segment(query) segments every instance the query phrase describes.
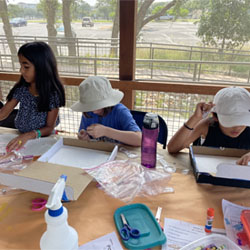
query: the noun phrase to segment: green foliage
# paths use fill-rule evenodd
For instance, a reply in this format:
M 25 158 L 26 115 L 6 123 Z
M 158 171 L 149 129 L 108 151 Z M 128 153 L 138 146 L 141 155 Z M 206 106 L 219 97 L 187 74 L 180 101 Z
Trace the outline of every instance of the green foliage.
M 48 8 L 46 2 L 46 0 L 40 0 L 39 4 L 37 6 L 37 10 L 41 12 L 46 19 L 48 18 Z M 56 11 L 56 19 L 61 19 L 62 13 L 61 15 L 62 11 L 62 6 L 63 5 L 59 4 L 58 0 L 53 0 L 53 1 L 51 0 L 55 7 Z
M 115 0 L 109 0 L 111 1 L 103 0 L 97 0 L 96 7 L 96 16 L 100 17 L 98 18 L 109 20 L 114 18 L 116 9 L 116 5 L 117 1 Z
M 92 16 L 92 7 L 87 3 L 83 0 L 74 0 L 71 9 L 71 14 L 73 19 L 81 19 L 86 16 Z
M 216 47 L 221 47 L 221 49 L 228 48 L 233 48 L 240 47 L 250 40 L 250 0 L 211 0 L 208 8 L 203 10 L 201 18 L 199 24 L 197 35 L 201 38 L 204 45 L 210 45 Z
M 8 6 L 8 13 L 10 18 L 19 17 L 23 17 L 23 8 L 19 7 L 18 5 L 10 4 Z

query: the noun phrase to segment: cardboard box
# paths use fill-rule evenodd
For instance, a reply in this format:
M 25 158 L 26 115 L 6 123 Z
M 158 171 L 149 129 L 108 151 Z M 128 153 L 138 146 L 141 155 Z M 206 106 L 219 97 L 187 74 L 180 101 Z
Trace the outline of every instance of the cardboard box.
M 238 149 L 224 148 L 216 148 L 200 146 L 190 146 L 189 152 L 191 163 L 196 180 L 199 183 L 209 183 L 215 185 L 232 186 L 237 187 L 250 188 L 250 166 L 237 165 L 236 162 L 241 156 L 249 152 L 249 150 Z
M 98 165 L 105 161 L 114 160 L 116 156 L 118 147 L 111 143 L 82 141 L 77 139 L 67 138 L 62 138 L 55 143 L 51 148 L 36 161 L 27 166 L 26 168 L 18 172 L 12 174 L 0 173 L 0 183 L 4 185 L 10 186 L 26 190 L 49 195 L 53 186 L 61 175 L 63 174 L 67 175 L 66 188 L 65 187 L 66 194 L 69 200 L 77 200 L 80 195 L 87 186 L 92 180 L 93 178 L 86 173 L 78 163 L 87 161 L 86 157 L 86 153 L 88 150 L 92 150 L 92 154 L 98 155 L 98 154 L 102 155 L 98 163 L 95 161 L 96 165 Z M 59 159 L 63 162 L 55 163 L 51 163 L 49 162 L 56 154 L 59 154 Z M 68 164 L 68 158 L 74 159 L 70 162 L 75 162 L 76 166 Z M 82 156 L 81 156 L 80 152 L 84 152 Z M 76 155 L 81 158 L 76 159 Z M 58 161 L 58 156 L 57 159 L 52 161 Z M 62 156 L 61 149 L 63 153 L 63 158 Z M 94 167 L 93 163 L 91 167 Z

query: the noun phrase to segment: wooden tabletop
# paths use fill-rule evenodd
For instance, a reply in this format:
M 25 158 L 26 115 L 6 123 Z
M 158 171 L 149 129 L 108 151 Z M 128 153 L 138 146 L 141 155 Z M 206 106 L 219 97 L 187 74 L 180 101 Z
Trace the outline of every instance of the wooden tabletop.
M 177 167 L 177 172 L 173 174 L 168 186 L 173 188 L 174 192 L 160 194 L 155 196 L 143 197 L 136 197 L 131 203 L 142 203 L 148 206 L 155 215 L 158 206 L 163 207 L 161 219 L 163 223 L 165 217 L 181 220 L 201 225 L 205 225 L 206 219 L 206 211 L 209 206 L 215 208 L 215 216 L 213 226 L 219 228 L 224 228 L 221 204 L 222 199 L 226 199 L 237 204 L 245 206 L 250 206 L 250 189 L 219 186 L 215 186 L 207 184 L 197 184 L 191 170 L 187 175 L 185 170 L 190 169 L 190 163 L 188 153 L 182 153 L 172 156 L 168 154 L 166 150 L 159 149 L 158 154 L 162 155 L 169 164 Z M 7 191 L 6 195 L 0 195 L 0 249 L 39 249 L 39 244 L 41 236 L 46 229 L 46 224 L 44 218 L 44 211 L 35 212 L 31 210 L 31 203 L 32 199 L 40 197 L 47 199 L 46 195 L 21 190 Z M 81 195 L 77 201 L 72 201 L 63 205 L 68 209 L 69 216 L 68 221 L 71 226 L 75 228 L 78 233 L 79 239 L 79 245 L 83 244 L 116 230 L 113 218 L 113 214 L 117 208 L 127 204 L 108 195 L 102 190 L 97 187 L 96 182 L 91 182 Z M 135 149 L 139 154 L 140 149 Z M 159 247 L 154 249 L 160 249 Z

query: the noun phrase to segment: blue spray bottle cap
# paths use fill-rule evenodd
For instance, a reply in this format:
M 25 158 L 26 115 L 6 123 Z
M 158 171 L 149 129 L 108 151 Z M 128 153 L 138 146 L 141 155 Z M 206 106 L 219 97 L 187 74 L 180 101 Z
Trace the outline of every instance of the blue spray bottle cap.
M 65 197 L 66 196 L 64 192 L 65 186 L 66 181 L 67 177 L 66 175 L 61 175 L 60 177 L 52 189 L 47 203 L 46 206 L 48 209 L 49 216 L 56 217 L 62 214 L 63 212 L 63 208 L 61 200 L 63 196 L 63 193 Z

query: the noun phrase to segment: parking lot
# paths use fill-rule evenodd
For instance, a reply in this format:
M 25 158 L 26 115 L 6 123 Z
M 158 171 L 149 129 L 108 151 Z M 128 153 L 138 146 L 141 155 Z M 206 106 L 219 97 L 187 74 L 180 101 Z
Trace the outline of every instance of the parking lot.
M 143 27 L 143 30 L 141 31 L 142 37 L 141 41 L 150 42 L 157 42 L 173 44 L 192 45 L 199 45 L 200 39 L 196 35 L 197 29 L 197 25 L 190 22 L 178 22 L 167 21 L 163 22 L 152 22 Z M 72 23 L 72 27 L 76 33 L 78 38 L 111 38 L 112 26 L 112 22 L 102 23 L 95 23 L 93 27 L 82 27 L 81 22 L 76 23 Z M 12 30 L 14 35 L 19 36 L 34 36 L 47 37 L 47 32 L 46 23 L 37 23 L 28 21 L 28 25 L 23 27 L 13 27 Z M 4 35 L 3 25 L 1 22 L 0 27 L 0 35 Z

